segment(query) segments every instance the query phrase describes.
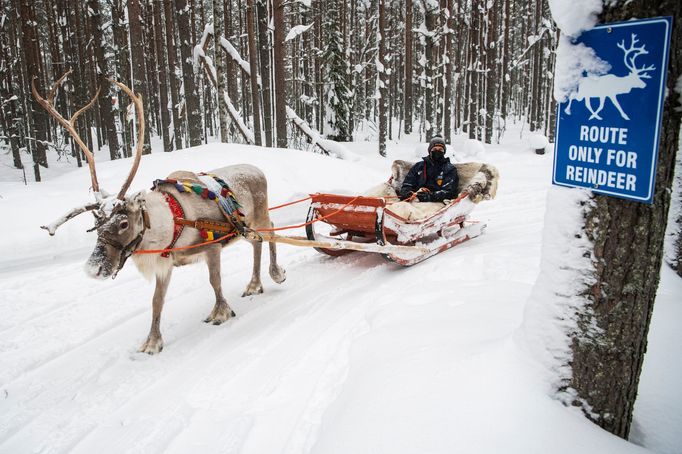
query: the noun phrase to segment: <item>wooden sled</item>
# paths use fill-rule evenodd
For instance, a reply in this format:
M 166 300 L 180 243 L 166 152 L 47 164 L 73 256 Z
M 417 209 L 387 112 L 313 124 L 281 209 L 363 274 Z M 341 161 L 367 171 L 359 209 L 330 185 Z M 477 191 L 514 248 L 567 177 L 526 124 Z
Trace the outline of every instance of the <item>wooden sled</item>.
M 468 220 L 467 215 L 475 208 L 475 203 L 471 201 L 467 192 L 462 192 L 458 198 L 424 219 L 416 220 L 408 220 L 391 211 L 390 204 L 384 197 L 359 197 L 329 194 L 311 194 L 312 200 L 307 219 L 306 234 L 309 241 L 335 245 L 331 247 L 314 247 L 317 251 L 332 256 L 344 255 L 354 250 L 379 253 L 389 260 L 403 266 L 410 266 L 482 234 L 486 224 Z M 352 247 L 353 243 L 363 247 Z

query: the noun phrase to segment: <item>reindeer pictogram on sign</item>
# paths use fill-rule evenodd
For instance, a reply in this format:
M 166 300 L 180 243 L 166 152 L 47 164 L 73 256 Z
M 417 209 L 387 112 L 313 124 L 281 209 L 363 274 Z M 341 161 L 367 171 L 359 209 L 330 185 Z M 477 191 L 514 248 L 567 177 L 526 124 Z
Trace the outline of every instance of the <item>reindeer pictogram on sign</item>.
M 566 114 L 571 115 L 571 105 L 573 100 L 584 101 L 586 107 L 591 114 L 589 119 L 603 120 L 599 114 L 604 107 L 606 98 L 610 100 L 625 121 L 630 119 L 619 103 L 617 96 L 630 93 L 634 89 L 642 89 L 646 87 L 645 79 L 651 79 L 649 72 L 655 70 L 655 65 L 636 67 L 635 60 L 641 55 L 649 54 L 644 45 L 637 46 L 638 41 L 637 36 L 634 32 L 631 36 L 631 42 L 629 48 L 625 47 L 625 39 L 616 45 L 624 52 L 623 60 L 624 65 L 630 72 L 625 76 L 618 76 L 614 74 L 608 74 L 597 76 L 587 76 L 582 78 L 578 84 L 578 89 L 569 95 L 569 101 L 565 110 Z M 591 103 L 591 98 L 599 98 L 599 106 L 594 110 Z

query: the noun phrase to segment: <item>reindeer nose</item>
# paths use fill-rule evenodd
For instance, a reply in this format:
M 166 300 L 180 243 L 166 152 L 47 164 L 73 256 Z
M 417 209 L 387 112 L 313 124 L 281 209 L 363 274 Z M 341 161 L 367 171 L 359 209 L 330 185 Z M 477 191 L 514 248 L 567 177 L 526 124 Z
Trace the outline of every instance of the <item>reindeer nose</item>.
M 85 271 L 88 276 L 97 279 L 106 279 L 109 274 L 106 269 L 103 265 L 92 260 L 88 260 L 85 265 Z

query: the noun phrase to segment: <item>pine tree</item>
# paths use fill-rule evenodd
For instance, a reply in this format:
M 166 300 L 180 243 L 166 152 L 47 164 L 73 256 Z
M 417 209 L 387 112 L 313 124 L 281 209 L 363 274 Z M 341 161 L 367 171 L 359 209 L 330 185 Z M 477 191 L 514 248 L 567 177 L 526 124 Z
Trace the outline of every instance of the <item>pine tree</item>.
M 332 130 L 328 137 L 340 141 L 347 141 L 352 140 L 352 132 L 349 127 L 351 96 L 347 81 L 348 63 L 341 47 L 342 37 L 338 27 L 338 20 L 336 20 L 336 10 L 331 10 L 330 19 L 327 26 L 329 30 L 328 41 L 323 54 L 325 77 L 325 110 L 327 114 L 327 124 Z

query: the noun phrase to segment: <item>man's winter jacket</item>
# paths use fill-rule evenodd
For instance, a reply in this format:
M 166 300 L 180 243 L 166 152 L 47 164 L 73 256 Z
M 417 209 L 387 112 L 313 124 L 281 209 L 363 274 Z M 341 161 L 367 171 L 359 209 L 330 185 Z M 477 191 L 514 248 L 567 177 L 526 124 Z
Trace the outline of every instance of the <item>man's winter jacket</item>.
M 407 175 L 399 192 L 401 200 L 408 198 L 412 193 L 417 191 L 421 188 L 426 188 L 431 192 L 422 192 L 417 195 L 418 199 L 423 202 L 427 201 L 436 202 L 441 202 L 447 199 L 455 199 L 457 195 L 457 189 L 459 181 L 457 171 L 454 165 L 450 163 L 449 158 L 445 158 L 439 163 L 435 162 L 429 157 L 425 157 L 422 162 L 416 163 L 410 170 Z

